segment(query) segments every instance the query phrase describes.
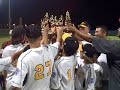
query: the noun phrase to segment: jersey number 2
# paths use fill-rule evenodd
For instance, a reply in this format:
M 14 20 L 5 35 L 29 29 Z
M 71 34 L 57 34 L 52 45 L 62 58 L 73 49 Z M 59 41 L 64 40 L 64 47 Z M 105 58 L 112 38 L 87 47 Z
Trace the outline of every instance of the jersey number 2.
M 41 64 L 40 64 L 36 66 L 35 69 L 36 73 L 35 74 L 35 80 L 39 80 L 44 78 L 44 72 L 43 74 L 44 70 L 44 66 Z M 45 66 L 49 68 L 47 75 L 47 76 L 51 75 L 52 64 L 51 60 L 46 62 L 45 61 Z

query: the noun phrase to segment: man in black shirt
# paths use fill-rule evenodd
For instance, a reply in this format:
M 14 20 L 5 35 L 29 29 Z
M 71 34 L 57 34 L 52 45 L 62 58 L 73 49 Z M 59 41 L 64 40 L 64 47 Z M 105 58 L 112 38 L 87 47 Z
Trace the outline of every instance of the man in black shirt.
M 108 40 L 95 37 L 91 35 L 86 35 L 80 32 L 75 28 L 77 27 L 70 26 L 68 27 L 70 31 L 72 31 L 79 36 L 89 42 L 93 42 L 92 43 L 96 50 L 100 53 L 105 53 L 107 56 L 107 60 L 109 68 L 110 75 L 109 76 L 109 90 L 120 90 L 120 41 L 118 40 Z

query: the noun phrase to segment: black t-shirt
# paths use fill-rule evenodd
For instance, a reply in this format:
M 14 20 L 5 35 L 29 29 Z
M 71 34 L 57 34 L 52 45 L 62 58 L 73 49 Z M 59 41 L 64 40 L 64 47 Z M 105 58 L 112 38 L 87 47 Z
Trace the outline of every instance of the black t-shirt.
M 108 40 L 102 39 L 95 37 L 94 37 L 92 42 L 94 47 L 95 47 L 96 50 L 100 53 L 105 53 L 107 56 L 107 60 L 109 68 L 109 74 L 110 72 L 109 77 L 109 90 L 120 90 L 120 41 L 118 40 Z

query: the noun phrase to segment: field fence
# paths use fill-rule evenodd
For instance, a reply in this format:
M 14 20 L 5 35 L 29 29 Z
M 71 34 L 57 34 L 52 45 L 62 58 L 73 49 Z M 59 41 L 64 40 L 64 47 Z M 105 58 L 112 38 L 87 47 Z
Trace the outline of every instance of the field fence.
M 109 30 L 108 32 L 108 36 L 116 36 L 118 32 L 117 30 Z M 7 29 L 0 29 L 0 33 L 3 33 L 8 34 L 9 32 L 9 30 Z M 93 36 L 95 32 L 95 30 L 90 30 L 90 32 Z

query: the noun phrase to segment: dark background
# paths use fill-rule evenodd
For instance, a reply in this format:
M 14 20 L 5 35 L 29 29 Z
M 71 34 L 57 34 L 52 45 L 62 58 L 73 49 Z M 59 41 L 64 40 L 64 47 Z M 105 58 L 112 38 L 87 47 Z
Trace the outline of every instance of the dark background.
M 28 24 L 35 23 L 39 23 L 41 18 L 44 16 L 45 12 L 48 12 L 51 16 L 51 14 L 59 16 L 62 14 L 65 15 L 65 12 L 68 10 L 71 14 L 72 21 L 76 24 L 74 25 L 76 25 L 82 22 L 83 21 L 88 21 L 92 28 L 93 29 L 98 25 L 105 25 L 109 27 L 109 29 L 114 29 L 114 30 L 118 28 L 119 26 L 118 18 L 120 18 L 120 0 L 11 0 L 11 13 L 12 23 L 18 23 L 19 16 L 20 17 L 22 17 L 24 22 L 24 23 Z M 8 22 L 8 0 L 2 0 L 2 3 L 0 3 L 0 24 L 7 24 Z

